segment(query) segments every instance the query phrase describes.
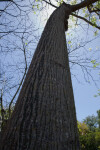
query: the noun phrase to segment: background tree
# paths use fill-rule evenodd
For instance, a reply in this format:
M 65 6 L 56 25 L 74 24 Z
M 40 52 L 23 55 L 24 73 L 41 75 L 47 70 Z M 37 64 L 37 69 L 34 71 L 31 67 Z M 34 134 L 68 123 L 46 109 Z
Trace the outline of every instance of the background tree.
M 95 131 L 95 129 L 97 125 L 97 116 L 96 118 L 93 114 L 92 116 L 89 116 L 84 119 L 84 122 L 88 127 L 90 131 Z
M 80 141 L 81 149 L 84 150 L 99 150 L 100 148 L 100 130 L 98 124 L 99 126 L 98 121 L 98 117 L 97 119 L 98 113 L 97 116 L 89 116 L 84 119 L 86 122 L 82 121 L 84 122 L 78 122 L 79 137 Z M 99 111 L 100 110 L 96 111 L 99 112 Z M 92 127 L 91 125 L 92 123 Z
M 100 110 L 97 111 L 97 116 L 99 129 L 100 129 Z
M 87 125 L 83 122 L 81 123 L 82 122 L 78 122 L 78 126 L 79 134 L 82 135 L 87 134 L 89 131 L 89 129 Z

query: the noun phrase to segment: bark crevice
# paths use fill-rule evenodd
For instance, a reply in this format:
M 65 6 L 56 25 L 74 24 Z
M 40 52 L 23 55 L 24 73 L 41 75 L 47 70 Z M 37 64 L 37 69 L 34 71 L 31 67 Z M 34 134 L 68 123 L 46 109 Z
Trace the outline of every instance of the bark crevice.
M 68 17 L 71 12 L 70 8 L 62 4 L 51 16 L 48 21 L 42 35 L 34 55 L 27 74 L 16 104 L 15 109 L 4 133 L 1 134 L 3 135 L 2 142 L 2 150 L 75 150 L 79 150 L 79 142 L 77 130 L 77 125 L 75 109 L 73 92 L 69 65 L 68 54 L 66 45 L 65 30 L 64 20 L 66 19 L 66 10 Z

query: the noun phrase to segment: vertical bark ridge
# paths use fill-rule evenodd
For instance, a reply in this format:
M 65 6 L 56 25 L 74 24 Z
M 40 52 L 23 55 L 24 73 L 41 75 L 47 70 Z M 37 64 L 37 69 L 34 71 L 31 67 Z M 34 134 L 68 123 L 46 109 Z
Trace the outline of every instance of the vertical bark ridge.
M 65 27 L 64 23 L 66 11 L 70 15 L 70 10 L 63 3 L 62 6 L 55 10 L 48 21 L 40 39 L 39 43 L 37 47 L 31 63 L 22 88 L 20 93 L 13 113 L 10 120 L 8 122 L 7 128 L 3 134 L 2 143 L 2 150 L 75 150 L 79 150 L 79 146 L 77 130 L 76 114 L 75 111 L 74 100 L 72 86 L 70 73 L 68 56 L 66 44 L 65 33 Z

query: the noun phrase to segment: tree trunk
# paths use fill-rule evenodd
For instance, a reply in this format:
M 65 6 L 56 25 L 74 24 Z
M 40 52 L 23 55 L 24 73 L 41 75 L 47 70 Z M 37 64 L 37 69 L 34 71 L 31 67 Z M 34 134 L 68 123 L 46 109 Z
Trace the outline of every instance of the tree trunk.
M 65 29 L 66 17 L 68 20 L 68 15 L 71 13 L 69 8 L 63 3 L 58 9 L 56 9 L 49 19 L 44 30 L 38 45 L 30 66 L 28 72 L 18 99 L 13 113 L 10 120 L 8 121 L 6 129 L 2 134 L 2 150 L 79 150 L 79 143 L 77 129 L 77 125 L 73 93 L 69 66 L 68 55 L 66 44 L 65 33 Z

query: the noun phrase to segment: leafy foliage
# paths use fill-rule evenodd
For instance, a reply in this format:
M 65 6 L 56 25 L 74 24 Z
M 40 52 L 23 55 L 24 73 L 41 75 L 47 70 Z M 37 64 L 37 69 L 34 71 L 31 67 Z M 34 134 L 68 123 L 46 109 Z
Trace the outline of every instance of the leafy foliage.
M 78 122 L 79 140 L 80 139 L 81 150 L 100 150 L 100 125 L 99 127 L 100 123 L 99 125 L 100 121 L 99 123 L 100 119 L 100 110 L 97 111 L 97 116 L 92 116 L 94 115 L 86 117 L 82 123 L 80 122 Z
M 90 131 L 94 131 L 97 125 L 97 116 L 96 118 L 93 114 L 92 116 L 89 116 L 84 119 L 84 122 L 88 127 Z

